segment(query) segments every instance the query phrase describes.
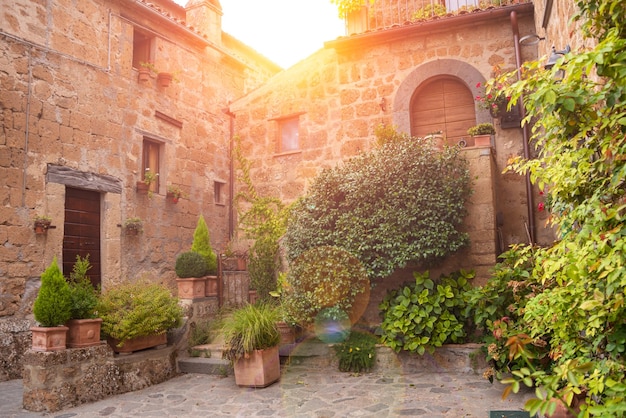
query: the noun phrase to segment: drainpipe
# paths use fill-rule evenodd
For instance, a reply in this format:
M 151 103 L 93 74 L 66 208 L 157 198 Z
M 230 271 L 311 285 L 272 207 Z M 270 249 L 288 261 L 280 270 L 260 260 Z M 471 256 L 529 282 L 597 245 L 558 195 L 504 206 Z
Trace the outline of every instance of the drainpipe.
M 534 203 L 532 187 L 529 173 L 527 173 L 525 177 L 527 201 L 528 231 L 527 231 L 529 240 L 531 245 L 535 243 L 535 222 L 533 214 L 534 210 Z M 521 80 L 521 56 L 519 40 L 519 30 L 516 12 L 511 10 L 510 17 L 513 34 L 517 74 L 518 80 Z M 530 159 L 529 138 L 529 128 L 527 122 L 522 126 L 523 142 L 524 159 Z M 523 97 L 523 94 L 519 100 L 518 104 L 520 116 L 522 120 L 526 117 Z
M 234 237 L 234 166 L 234 122 L 235 114 L 231 112 L 229 107 L 221 109 L 223 113 L 229 116 L 229 187 L 229 205 L 228 228 L 228 238 L 231 239 Z

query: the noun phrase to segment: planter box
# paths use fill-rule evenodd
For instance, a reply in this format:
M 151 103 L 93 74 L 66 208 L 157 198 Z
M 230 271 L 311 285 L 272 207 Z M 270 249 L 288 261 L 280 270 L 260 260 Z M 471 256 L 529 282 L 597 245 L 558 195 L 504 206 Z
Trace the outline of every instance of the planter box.
M 218 296 L 218 276 L 206 276 L 205 291 L 205 296 L 207 297 Z
M 278 346 L 263 350 L 256 350 L 249 354 L 247 358 L 243 357 L 238 360 L 234 363 L 234 367 L 235 381 L 238 386 L 249 387 L 255 387 L 259 388 L 266 387 L 279 380 L 280 376 L 280 360 Z
M 206 277 L 202 277 L 198 278 L 177 278 L 178 294 L 179 298 L 184 299 L 192 299 L 201 298 L 205 297 L 206 289 Z
M 119 340 L 109 337 L 106 341 L 115 353 L 128 354 L 145 349 L 167 344 L 167 333 L 162 333 L 162 334 L 146 336 L 136 337 L 125 341 L 121 347 L 118 348 Z
M 58 327 L 31 327 L 30 329 L 32 333 L 32 350 L 37 351 L 58 351 L 66 349 L 66 343 L 68 327 L 64 326 L 60 326 Z
M 474 138 L 474 146 L 479 147 L 492 146 L 491 135 L 476 135 L 472 138 Z
M 65 325 L 68 327 L 67 340 L 67 347 L 72 348 L 80 348 L 98 345 L 101 343 L 100 338 L 100 332 L 102 320 L 101 318 L 96 318 L 94 319 L 76 319 L 68 321 Z

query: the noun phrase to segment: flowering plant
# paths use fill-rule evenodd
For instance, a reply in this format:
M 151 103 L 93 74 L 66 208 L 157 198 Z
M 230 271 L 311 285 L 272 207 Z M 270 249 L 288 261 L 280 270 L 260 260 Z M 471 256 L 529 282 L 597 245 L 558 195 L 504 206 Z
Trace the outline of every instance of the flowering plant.
M 160 173 L 156 173 L 152 172 L 150 168 L 146 168 L 144 173 L 144 177 L 143 180 L 145 184 L 149 186 L 154 182 L 156 181 Z
M 494 90 L 501 91 L 502 86 L 488 86 L 485 88 L 483 88 L 483 93 L 476 96 L 475 99 L 483 109 L 489 110 L 489 111 L 493 117 L 497 117 L 500 113 L 506 110 L 506 107 L 510 98 L 505 96 L 500 93 L 495 94 L 491 93 Z M 477 83 L 476 87 L 480 89 L 482 87 L 481 83 Z

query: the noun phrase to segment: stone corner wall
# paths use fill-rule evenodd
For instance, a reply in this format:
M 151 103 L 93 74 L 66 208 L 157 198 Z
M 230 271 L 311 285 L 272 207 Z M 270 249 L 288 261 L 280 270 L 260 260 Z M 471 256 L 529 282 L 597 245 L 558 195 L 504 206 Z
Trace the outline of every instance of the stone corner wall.
M 22 362 L 26 351 L 30 348 L 32 339 L 30 329 L 33 324 L 27 319 L 10 318 L 0 318 L 0 381 L 22 378 Z
M 130 355 L 115 357 L 111 348 L 104 343 L 97 346 L 50 352 L 40 352 L 29 350 L 25 353 L 23 379 L 24 385 L 23 406 L 26 410 L 38 412 L 53 412 L 85 403 L 92 402 L 114 395 L 137 390 L 166 381 L 176 374 L 177 351 L 171 345 L 165 348 L 148 350 Z

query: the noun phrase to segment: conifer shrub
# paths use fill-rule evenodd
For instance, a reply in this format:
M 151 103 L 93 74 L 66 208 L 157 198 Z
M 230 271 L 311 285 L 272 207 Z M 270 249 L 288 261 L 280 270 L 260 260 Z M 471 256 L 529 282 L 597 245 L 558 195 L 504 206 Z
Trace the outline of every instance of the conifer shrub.
M 49 267 L 45 270 L 41 276 L 41 286 L 33 307 L 33 313 L 36 320 L 42 327 L 53 327 L 62 325 L 70 319 L 72 304 L 70 290 L 68 284 L 58 266 L 56 256 Z
M 211 246 L 209 231 L 203 216 L 201 215 L 197 221 L 197 225 L 194 231 L 193 240 L 191 251 L 198 253 L 205 259 L 207 274 L 213 275 L 217 273 L 217 257 Z
M 92 319 L 97 317 L 95 310 L 98 303 L 99 294 L 97 289 L 93 286 L 87 274 L 88 270 L 92 267 L 89 261 L 89 255 L 83 258 L 77 255 L 76 261 L 70 274 L 69 285 L 72 303 L 70 319 Z
M 206 258 L 194 251 L 188 251 L 180 254 L 177 258 L 175 266 L 175 272 L 179 278 L 186 278 L 203 277 L 207 275 L 207 265 Z

